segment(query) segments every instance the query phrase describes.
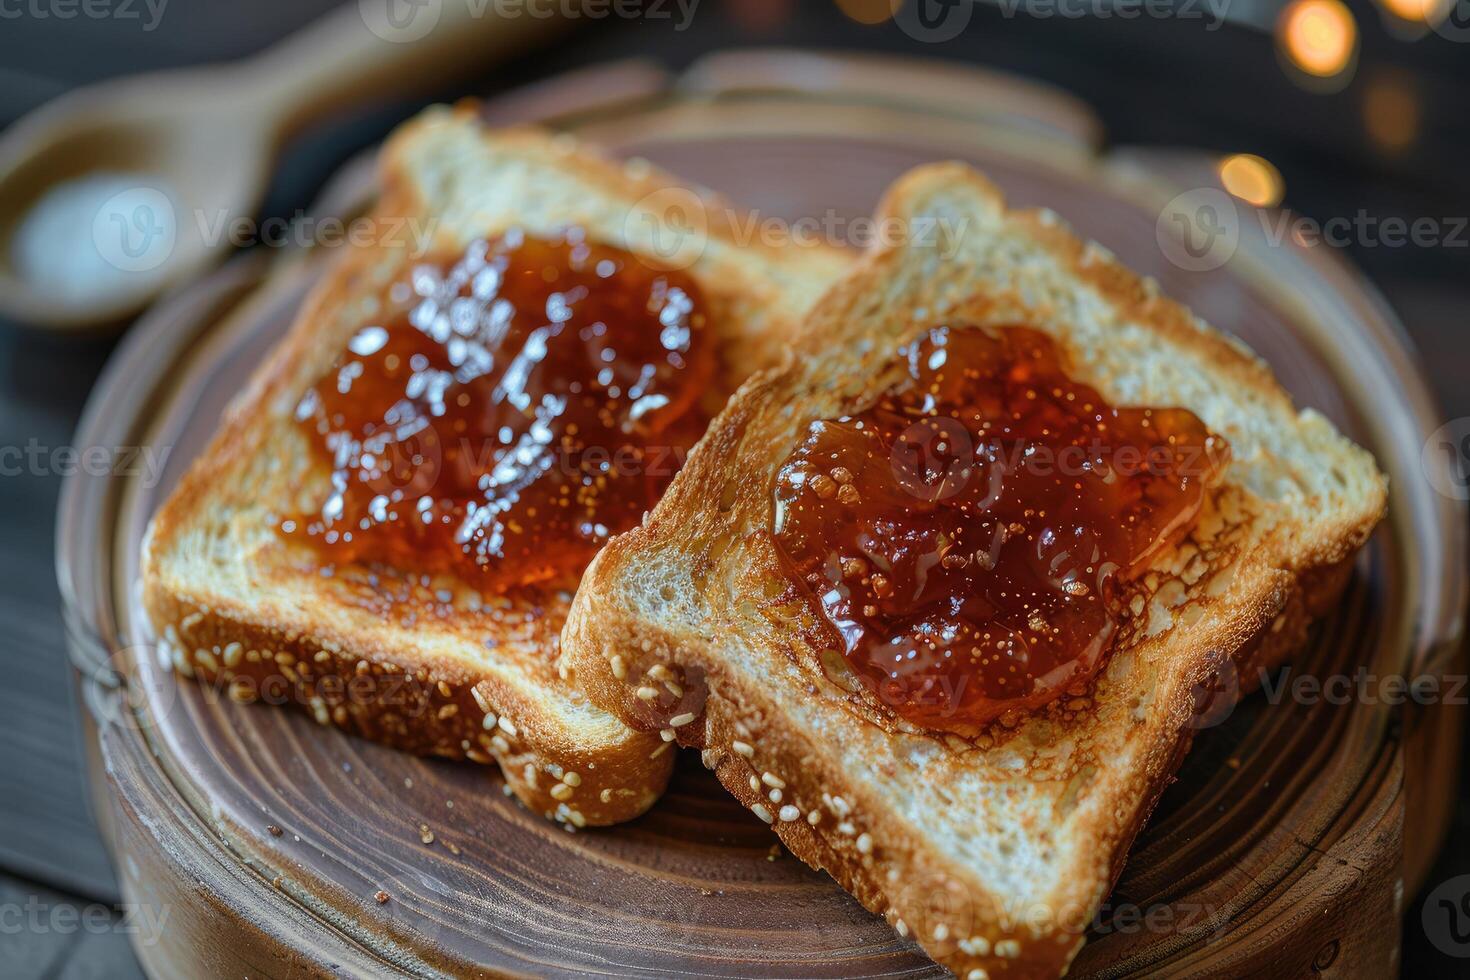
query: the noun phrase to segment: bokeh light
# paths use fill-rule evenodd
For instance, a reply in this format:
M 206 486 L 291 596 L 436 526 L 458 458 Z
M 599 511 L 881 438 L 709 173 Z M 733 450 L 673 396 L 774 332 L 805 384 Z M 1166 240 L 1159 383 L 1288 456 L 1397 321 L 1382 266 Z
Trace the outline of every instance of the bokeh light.
M 1376 0 L 1382 9 L 1402 21 L 1417 24 L 1433 24 L 1442 13 L 1446 6 L 1443 0 Z
M 1284 195 L 1284 180 L 1276 167 L 1262 157 L 1252 154 L 1236 154 L 1223 158 L 1216 167 L 1223 187 L 1231 194 L 1241 200 L 1258 207 L 1273 207 L 1281 202 Z
M 898 4 L 904 0 L 835 0 L 837 6 L 847 17 L 861 24 L 872 25 L 883 23 L 892 17 Z
M 1390 153 L 1398 153 L 1410 148 L 1418 138 L 1421 119 L 1421 107 L 1412 83 L 1407 77 L 1396 73 L 1374 75 L 1364 92 L 1363 111 L 1365 129 L 1373 143 L 1380 149 Z
M 1293 0 L 1282 11 L 1276 26 L 1277 47 L 1292 66 L 1315 78 L 1328 79 L 1343 75 L 1354 64 L 1358 43 L 1358 28 L 1353 15 L 1341 0 Z

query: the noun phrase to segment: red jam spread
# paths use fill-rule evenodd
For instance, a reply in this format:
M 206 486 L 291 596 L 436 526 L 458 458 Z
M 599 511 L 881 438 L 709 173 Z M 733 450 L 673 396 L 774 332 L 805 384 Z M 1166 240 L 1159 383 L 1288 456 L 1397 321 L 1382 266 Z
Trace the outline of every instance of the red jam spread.
M 383 317 L 363 323 L 329 370 L 300 400 L 296 419 L 332 470 L 330 491 L 317 511 L 282 522 L 283 533 L 312 543 L 327 561 L 380 563 L 420 573 L 450 573 L 481 588 L 501 588 L 578 575 L 607 538 L 636 524 L 652 506 L 709 420 L 700 398 L 715 380 L 716 356 L 699 287 L 686 273 L 657 270 L 627 252 L 590 241 L 576 228 L 551 240 L 511 231 L 493 241 L 478 241 L 454 261 L 423 264 L 390 290 Z
M 1229 459 L 1228 445 L 1189 411 L 1176 408 L 1113 408 L 1093 389 L 1068 377 L 1062 350 L 1045 334 L 1029 328 L 937 327 L 899 351 L 905 376 L 863 413 L 812 423 L 806 437 L 781 468 L 776 479 L 774 537 L 798 590 L 821 610 L 825 637 L 860 683 L 886 707 L 918 727 L 972 734 L 996 719 L 1006 722 L 1088 682 L 1103 664 L 1121 622 L 1121 587 L 1186 534 Z

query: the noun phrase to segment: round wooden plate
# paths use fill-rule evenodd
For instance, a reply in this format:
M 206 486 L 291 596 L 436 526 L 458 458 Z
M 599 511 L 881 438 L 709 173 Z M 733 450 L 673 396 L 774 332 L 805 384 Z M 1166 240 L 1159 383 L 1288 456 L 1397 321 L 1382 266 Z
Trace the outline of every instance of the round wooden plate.
M 96 739 L 96 801 L 128 898 L 169 916 L 161 940 L 137 951 L 154 976 L 564 973 L 729 976 L 933 976 L 939 969 L 824 877 L 779 851 L 769 830 L 728 798 L 694 758 L 683 759 L 669 793 L 645 818 L 611 830 L 568 834 L 507 798 L 495 769 L 410 758 L 316 725 L 301 713 L 235 705 L 218 693 L 176 679 L 154 655 L 136 611 L 137 551 L 148 517 L 211 433 L 221 410 L 288 323 L 321 266 L 316 255 L 242 259 L 158 309 L 134 329 L 92 398 L 78 445 L 148 446 L 166 466 L 110 479 L 75 478 L 64 494 L 59 550 L 71 638 Z M 710 58 L 677 80 L 643 64 L 618 64 L 543 85 L 486 107 L 493 121 L 539 118 L 650 160 L 782 220 L 814 215 L 839 228 L 870 211 L 883 187 L 909 165 L 954 156 L 982 166 L 1020 205 L 1046 205 L 1265 357 L 1294 395 L 1373 448 L 1392 481 L 1391 517 L 1365 553 L 1343 603 L 1293 665 L 1296 674 L 1443 674 L 1456 655 L 1465 515 L 1429 487 L 1419 450 L 1439 421 L 1397 326 L 1375 294 L 1334 258 L 1290 244 L 1271 246 L 1242 221 L 1238 252 L 1223 268 L 1192 273 L 1168 262 L 1156 236 L 1161 205 L 1183 189 L 1214 186 L 1209 160 L 1195 154 L 1097 153 L 1099 126 L 1083 106 L 1041 87 L 960 68 L 766 52 Z M 1194 751 L 1140 839 L 1073 975 L 1191 974 L 1374 975 L 1394 968 L 1401 896 L 1416 884 L 1444 831 L 1456 739 L 1452 721 L 1437 708 L 1253 696 L 1231 711 L 1206 712 Z M 370 196 L 370 177 L 349 167 L 322 211 L 349 214 Z

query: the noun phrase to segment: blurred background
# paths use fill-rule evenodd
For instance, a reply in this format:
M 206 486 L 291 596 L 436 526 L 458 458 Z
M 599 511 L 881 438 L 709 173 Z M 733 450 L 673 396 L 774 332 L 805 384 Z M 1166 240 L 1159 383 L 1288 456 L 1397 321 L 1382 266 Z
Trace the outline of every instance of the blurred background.
M 638 56 L 677 70 L 712 50 L 764 46 L 886 53 L 981 65 L 1046 81 L 1085 100 L 1100 115 L 1109 144 L 1198 148 L 1220 155 L 1250 154 L 1227 187 L 1249 200 L 1276 200 L 1317 221 L 1364 216 L 1337 244 L 1373 281 L 1402 318 L 1429 371 L 1446 420 L 1470 416 L 1470 185 L 1465 176 L 1470 154 L 1470 1 L 1410 0 L 1015 0 L 929 0 L 928 20 L 896 20 L 888 0 L 667 0 L 667 16 L 581 18 L 566 34 L 486 63 L 471 77 L 443 90 L 339 113 L 290 142 L 273 173 L 259 217 L 289 217 L 309 205 L 333 171 L 428 101 L 499 91 L 595 62 Z M 0 667 L 0 731 L 7 747 L 0 774 L 0 971 L 9 976 L 85 977 L 135 975 L 114 879 L 85 803 L 81 741 L 63 643 L 52 556 L 58 474 L 25 472 L 0 480 Z M 8 124 L 77 86 L 144 71 L 233 60 L 257 52 L 328 11 L 332 0 L 0 0 L 0 124 Z M 64 446 L 119 332 L 55 333 L 0 320 L 0 446 Z M 1403 968 L 1410 976 L 1456 963 L 1428 940 L 1420 922 L 1422 897 L 1404 896 Z M 1470 809 L 1462 804 L 1428 888 L 1470 870 Z M 1431 219 L 1435 235 L 1396 243 L 1361 231 L 1389 220 Z

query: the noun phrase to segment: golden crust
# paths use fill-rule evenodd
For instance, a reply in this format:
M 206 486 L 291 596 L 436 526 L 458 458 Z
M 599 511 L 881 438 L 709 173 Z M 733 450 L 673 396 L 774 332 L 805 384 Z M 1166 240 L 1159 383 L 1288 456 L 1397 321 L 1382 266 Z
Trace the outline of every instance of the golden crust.
M 1262 363 L 1043 213 L 1006 213 L 999 193 L 982 177 L 955 163 L 915 169 L 889 189 L 879 217 L 968 219 L 970 237 L 941 259 L 938 248 L 901 245 L 870 253 L 813 308 L 787 362 L 748 381 L 730 402 L 644 525 L 612 540 L 585 574 L 563 633 L 562 664 L 593 701 L 644 730 L 673 723 L 680 744 L 699 746 L 724 785 L 773 827 L 793 853 L 835 879 L 961 977 L 1057 976 L 1064 973 L 1136 836 L 1190 745 L 1196 690 L 1223 670 L 1251 690 L 1260 667 L 1277 663 L 1302 641 L 1309 618 L 1331 606 L 1355 554 L 1385 511 L 1385 483 L 1370 458 L 1311 413 L 1299 413 Z M 824 676 L 798 631 L 761 614 L 762 599 L 777 591 L 759 560 L 774 474 L 809 420 L 860 407 L 877 391 L 894 348 L 940 317 L 973 322 L 1024 322 L 1056 333 L 1106 396 L 1194 408 L 1241 451 L 1189 540 L 1146 575 L 1127 634 L 1086 698 L 1025 718 L 1006 739 L 966 740 L 877 726 Z M 1187 379 L 1143 361 L 1155 347 L 1206 366 Z M 685 696 L 670 698 L 648 679 L 653 671 L 672 679 Z M 1309 482 L 1324 469 L 1337 481 Z
M 531 593 L 486 597 L 454 580 L 399 577 L 390 586 L 407 597 L 387 614 L 373 596 L 390 585 L 385 570 L 340 567 L 323 577 L 316 561 L 273 533 L 279 517 L 326 479 L 288 419 L 295 404 L 386 290 L 417 258 L 402 233 L 404 219 L 421 218 L 436 250 L 510 227 L 585 223 L 593 234 L 620 245 L 618 216 L 654 190 L 680 186 L 648 168 L 634 170 L 536 130 L 486 133 L 467 104 L 451 112 L 433 109 L 401 129 L 384 149 L 378 219 L 382 239 L 341 255 L 305 303 L 291 331 L 231 406 L 213 440 L 153 519 L 143 553 L 144 605 L 177 670 L 206 680 L 222 697 L 296 704 L 326 723 L 410 751 L 500 764 L 515 794 L 535 811 L 568 824 L 609 824 L 638 816 L 664 791 L 675 755 L 659 736 L 630 730 L 564 682 L 555 668 L 559 632 L 575 581 Z M 791 325 L 796 315 L 847 260 L 832 250 L 745 249 L 714 222 L 709 234 L 727 236 L 689 271 L 711 290 L 711 322 L 734 355 L 726 360 L 728 392 Z M 467 194 L 500 181 L 518 181 L 516 191 L 465 214 Z M 576 201 L 585 213 L 541 213 L 557 196 Z M 795 286 L 773 285 L 764 268 L 780 262 Z

